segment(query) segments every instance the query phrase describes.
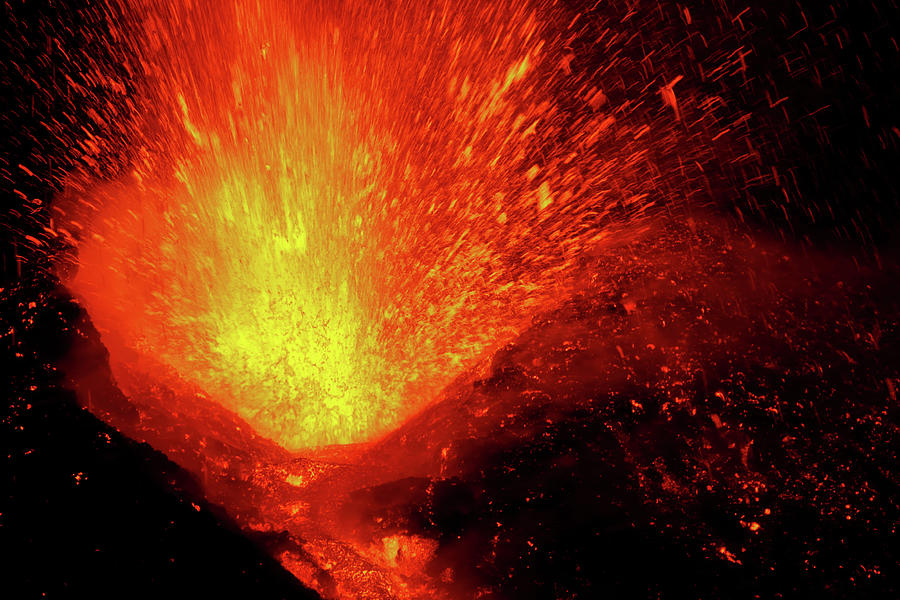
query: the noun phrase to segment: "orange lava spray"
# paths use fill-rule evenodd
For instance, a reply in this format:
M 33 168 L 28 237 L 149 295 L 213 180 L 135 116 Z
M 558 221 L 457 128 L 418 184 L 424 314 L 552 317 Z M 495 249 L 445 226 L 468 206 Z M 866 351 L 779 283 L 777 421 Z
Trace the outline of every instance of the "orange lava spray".
M 129 43 L 135 60 L 125 65 L 137 91 L 123 99 L 129 131 L 116 145 L 131 167 L 113 182 L 82 181 L 59 206 L 58 230 L 78 245 L 78 271 L 69 284 L 82 300 L 111 350 L 111 361 L 195 385 L 244 418 L 262 434 L 290 449 L 366 440 L 388 430 L 522 326 L 536 310 L 558 300 L 581 259 L 625 220 L 634 220 L 649 207 L 650 165 L 639 134 L 620 129 L 597 84 L 576 86 L 569 81 L 565 29 L 554 5 L 437 0 L 413 3 L 251 0 L 144 2 L 120 6 L 127 19 L 109 24 Z

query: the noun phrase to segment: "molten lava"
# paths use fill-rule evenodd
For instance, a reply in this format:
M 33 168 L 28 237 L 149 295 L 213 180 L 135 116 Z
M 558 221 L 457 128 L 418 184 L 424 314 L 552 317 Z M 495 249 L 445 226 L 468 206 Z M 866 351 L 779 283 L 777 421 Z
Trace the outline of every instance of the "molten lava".
M 3 421 L 10 492 L 0 514 L 10 568 L 35 596 L 102 597 L 145 581 L 146 596 L 294 597 L 383 599 L 737 597 L 900 597 L 896 527 L 900 520 L 900 315 L 898 249 L 875 235 L 894 235 L 900 150 L 897 24 L 883 3 L 771 3 L 527 0 L 523 6 L 491 0 L 73 0 L 5 3 L 3 85 L 12 84 L 0 173 L 9 203 L 0 224 L 10 241 L 0 254 L 0 335 L 12 393 Z
M 631 228 L 649 205 L 653 166 L 645 147 L 648 128 L 621 124 L 597 81 L 571 80 L 570 16 L 553 7 L 441 0 L 420 3 L 242 0 L 206 2 L 145 0 L 117 7 L 126 18 L 109 20 L 114 34 L 128 45 L 128 87 L 118 79 L 123 73 L 96 73 L 96 79 L 121 91 L 122 103 L 96 118 L 119 121 L 122 137 L 104 141 L 128 167 L 110 182 L 87 177 L 72 184 L 66 202 L 59 204 L 56 229 L 77 246 L 78 272 L 69 282 L 103 334 L 114 369 L 125 364 L 181 388 L 200 390 L 237 413 L 263 435 L 290 449 L 366 440 L 388 431 L 466 369 L 517 332 L 536 311 L 554 304 L 577 274 L 580 261 L 627 220 Z M 98 140 L 84 141 L 86 154 L 97 152 Z M 665 101 L 677 108 L 671 86 Z

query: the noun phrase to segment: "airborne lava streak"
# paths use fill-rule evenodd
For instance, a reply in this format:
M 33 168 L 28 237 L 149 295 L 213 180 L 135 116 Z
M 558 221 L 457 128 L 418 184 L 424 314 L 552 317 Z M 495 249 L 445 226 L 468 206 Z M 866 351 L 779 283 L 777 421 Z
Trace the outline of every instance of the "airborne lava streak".
M 242 416 L 262 434 L 290 449 L 363 440 L 388 430 L 475 361 L 518 330 L 534 311 L 553 302 L 577 271 L 578 259 L 626 221 L 632 224 L 648 205 L 650 159 L 640 146 L 648 138 L 620 124 L 598 84 L 572 82 L 563 16 L 530 7 L 500 7 L 491 2 L 356 3 L 266 1 L 182 2 L 127 3 L 111 27 L 130 47 L 124 66 L 137 88 L 96 119 L 121 124 L 122 138 L 108 140 L 128 169 L 110 183 L 87 177 L 73 185 L 56 227 L 77 244 L 79 269 L 70 286 L 82 299 L 110 349 L 112 362 L 201 389 Z M 95 74 L 105 85 L 124 88 L 112 72 Z

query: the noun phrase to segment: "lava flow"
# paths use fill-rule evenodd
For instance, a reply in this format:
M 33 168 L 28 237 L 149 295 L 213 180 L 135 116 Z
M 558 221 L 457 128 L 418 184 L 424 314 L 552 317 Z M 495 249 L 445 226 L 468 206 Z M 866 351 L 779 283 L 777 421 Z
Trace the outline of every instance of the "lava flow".
M 596 81 L 573 89 L 581 107 L 562 111 L 558 91 L 572 87 L 562 17 L 550 7 L 500 6 L 489 2 L 353 3 L 232 0 L 228 2 L 144 2 L 119 7 L 126 18 L 109 24 L 132 53 L 125 66 L 137 90 L 122 103 L 95 114 L 97 120 L 121 122 L 121 139 L 105 140 L 128 166 L 112 182 L 86 178 L 71 184 L 67 200 L 57 205 L 57 230 L 77 246 L 77 274 L 69 283 L 103 333 L 114 366 L 125 364 L 206 393 L 243 417 L 261 434 L 290 449 L 363 441 L 385 433 L 517 331 L 535 312 L 563 298 L 581 260 L 626 224 L 633 229 L 651 204 L 652 166 L 632 126 L 620 126 Z M 96 73 L 105 85 L 124 88 L 111 74 Z M 88 153 L 99 142 L 85 140 Z

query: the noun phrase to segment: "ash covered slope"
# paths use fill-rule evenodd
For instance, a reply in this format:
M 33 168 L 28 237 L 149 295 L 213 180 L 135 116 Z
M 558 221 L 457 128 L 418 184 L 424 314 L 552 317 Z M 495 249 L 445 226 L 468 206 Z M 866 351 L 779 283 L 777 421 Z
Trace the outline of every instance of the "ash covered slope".
M 890 596 L 898 590 L 896 531 L 900 499 L 898 460 L 898 302 L 892 290 L 896 268 L 864 268 L 844 259 L 804 257 L 781 246 L 671 228 L 652 241 L 632 246 L 596 264 L 597 284 L 544 317 L 494 358 L 488 374 L 473 384 L 461 386 L 373 447 L 365 460 L 395 470 L 396 481 L 357 490 L 343 506 L 344 521 L 361 540 L 408 534 L 435 539 L 439 544 L 427 570 L 451 592 L 466 597 L 478 590 L 500 597 L 798 597 Z

